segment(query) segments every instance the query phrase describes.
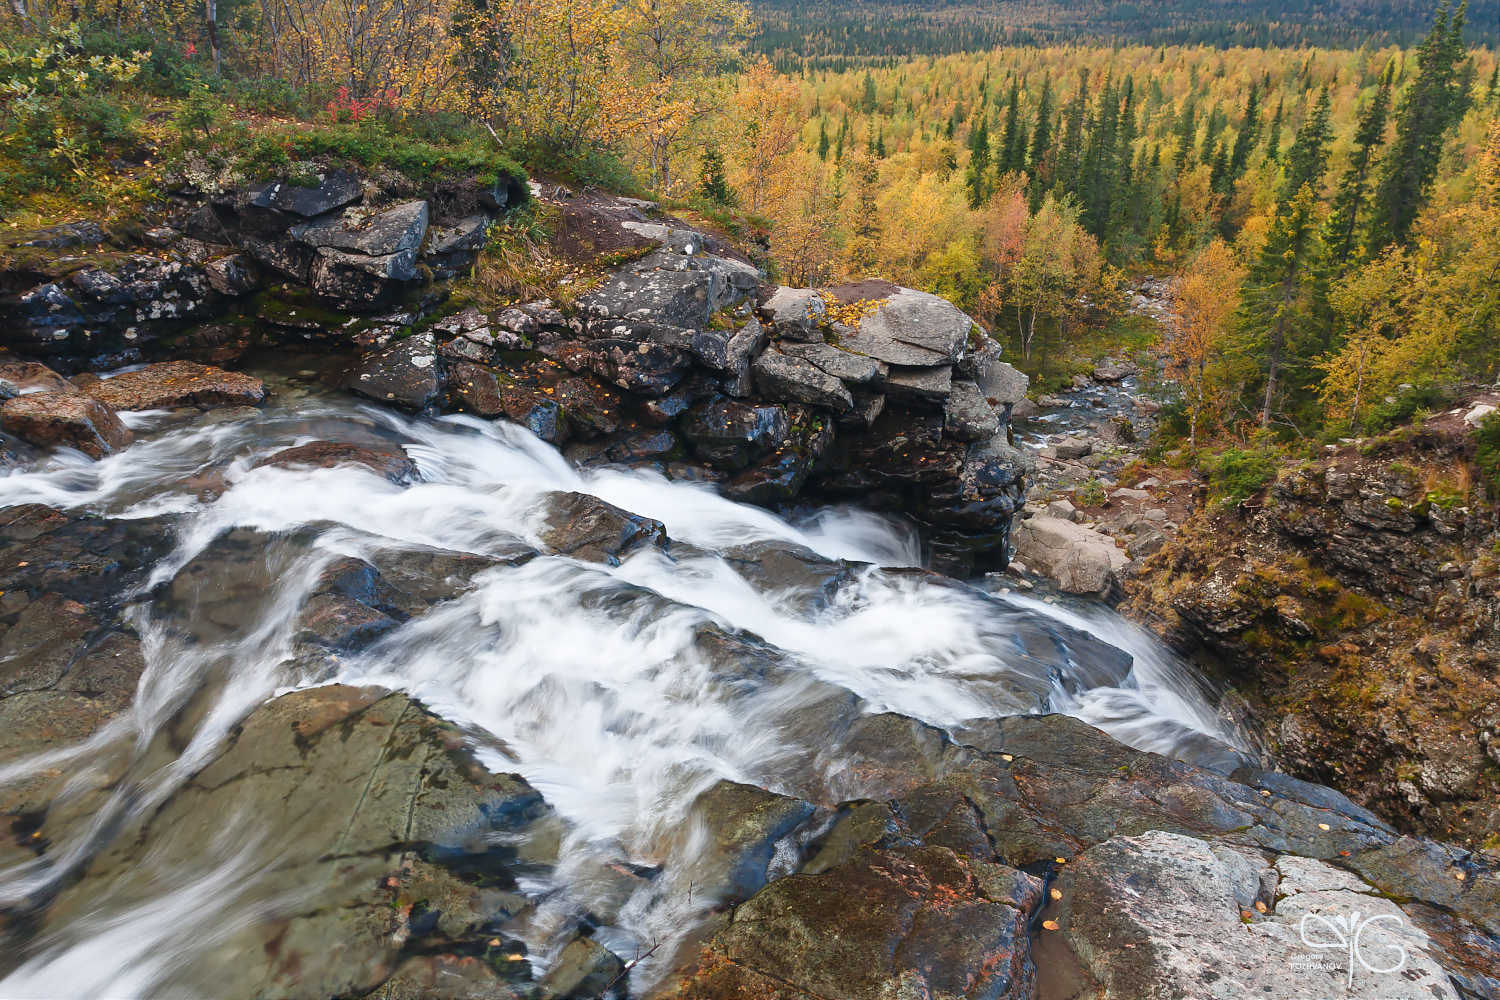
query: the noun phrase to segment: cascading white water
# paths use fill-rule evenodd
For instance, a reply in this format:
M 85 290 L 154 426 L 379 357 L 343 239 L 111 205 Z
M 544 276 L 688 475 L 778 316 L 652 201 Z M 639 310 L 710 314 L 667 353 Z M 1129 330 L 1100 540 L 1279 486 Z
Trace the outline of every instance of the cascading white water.
M 595 937 L 627 958 L 659 940 L 681 938 L 713 903 L 690 890 L 705 835 L 683 819 L 696 793 L 723 776 L 799 796 L 816 738 L 789 721 L 834 691 L 852 691 L 866 711 L 894 711 L 946 728 L 972 719 L 1045 710 L 1073 713 L 1137 747 L 1176 755 L 1199 744 L 1246 746 L 1246 737 L 1216 715 L 1195 675 L 1146 635 L 1105 610 L 1083 613 L 948 585 L 929 575 L 883 571 L 918 563 L 917 539 L 895 522 L 855 510 L 827 511 L 800 525 L 722 499 L 709 488 L 627 470 L 578 471 L 545 443 L 514 426 L 466 418 L 408 419 L 334 396 L 277 402 L 253 419 L 182 426 L 165 413 L 132 415 L 140 441 L 101 463 L 58 454 L 0 480 L 0 506 L 34 502 L 122 518 L 180 514 L 176 549 L 155 568 L 142 594 L 173 576 L 229 528 L 313 539 L 293 549 L 268 545 L 258 572 L 263 585 L 238 624 L 195 622 L 191 606 L 167 620 L 137 608 L 148 662 L 134 708 L 77 747 L 0 767 L 0 783 L 46 768 L 132 773 L 133 793 L 110 803 L 114 812 L 139 811 L 160 800 L 211 758 L 231 725 L 276 693 L 315 681 L 292 664 L 292 621 L 329 561 L 427 546 L 505 557 L 536 546 L 549 491 L 580 491 L 664 523 L 673 546 L 640 551 L 616 568 L 551 556 L 482 571 L 468 590 L 342 662 L 336 681 L 403 689 L 454 721 L 488 732 L 504 750 L 481 751 L 494 769 L 520 772 L 555 808 L 567 827 L 558 863 L 522 888 L 539 901 L 523 933 L 542 965 L 580 913 L 598 908 L 597 872 L 615 863 L 661 867 L 662 874 L 625 902 Z M 49 927 L 0 986 L 2 996 L 155 996 L 190 990 L 176 974 L 247 916 L 234 900 L 255 895 L 259 869 L 276 851 L 271 822 L 226 839 L 214 870 L 148 872 L 67 924 Z M 1135 655 L 1128 678 L 1032 677 L 1009 635 L 1018 616 L 1042 616 L 1095 634 Z M 761 539 L 800 545 L 828 558 L 867 563 L 824 605 L 796 587 L 755 587 L 720 553 Z M 303 471 L 251 465 L 272 451 L 314 439 L 402 447 L 421 469 L 422 481 L 403 488 L 359 466 Z M 780 666 L 757 685 L 731 684 L 694 642 L 705 624 L 757 636 L 773 647 Z M 22 864 L 0 870 L 0 901 L 24 897 L 42 880 L 64 878 L 89 836 L 81 829 L 75 842 L 52 845 L 53 868 Z M 187 747 L 165 765 L 141 757 L 156 731 L 191 697 L 205 704 Z M 631 979 L 638 992 L 661 974 L 647 962 Z M 826 774 L 826 791 L 852 797 L 862 791 Z

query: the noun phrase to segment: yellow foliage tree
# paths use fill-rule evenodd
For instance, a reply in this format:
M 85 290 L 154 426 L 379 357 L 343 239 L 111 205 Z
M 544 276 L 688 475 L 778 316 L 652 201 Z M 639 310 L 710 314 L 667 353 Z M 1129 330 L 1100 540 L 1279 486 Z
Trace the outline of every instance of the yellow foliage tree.
M 733 101 L 737 124 L 736 149 L 741 178 L 739 188 L 748 198 L 746 206 L 753 214 L 768 208 L 774 199 L 775 189 L 786 168 L 789 155 L 796 146 L 800 133 L 799 109 L 800 93 L 796 84 L 776 72 L 767 58 L 763 56 L 749 68 Z
M 1189 448 L 1196 449 L 1196 430 L 1214 420 L 1230 397 L 1232 387 L 1225 366 L 1227 324 L 1238 307 L 1245 271 L 1231 249 L 1218 238 L 1200 251 L 1178 284 L 1176 295 L 1176 322 L 1163 347 L 1166 376 L 1181 388 L 1190 423 Z

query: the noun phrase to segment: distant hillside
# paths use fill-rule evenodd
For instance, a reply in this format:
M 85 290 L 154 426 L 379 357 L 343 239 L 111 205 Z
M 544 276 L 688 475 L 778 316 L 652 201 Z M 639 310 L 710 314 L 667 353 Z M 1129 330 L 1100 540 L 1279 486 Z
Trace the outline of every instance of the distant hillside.
M 912 3 L 860 2 L 805 3 L 800 0 L 760 0 L 755 6 L 762 28 L 753 45 L 785 66 L 807 58 L 820 65 L 853 59 L 945 54 L 987 49 L 1000 45 L 1052 44 L 1074 40 L 1116 40 L 1154 44 L 1207 44 L 1219 47 L 1248 46 L 1295 46 L 1352 47 L 1414 42 L 1431 21 L 1429 0 L 1077 0 L 981 0 L 977 3 L 922 2 Z M 1469 41 L 1489 45 L 1500 43 L 1500 0 L 1482 0 L 1469 6 Z

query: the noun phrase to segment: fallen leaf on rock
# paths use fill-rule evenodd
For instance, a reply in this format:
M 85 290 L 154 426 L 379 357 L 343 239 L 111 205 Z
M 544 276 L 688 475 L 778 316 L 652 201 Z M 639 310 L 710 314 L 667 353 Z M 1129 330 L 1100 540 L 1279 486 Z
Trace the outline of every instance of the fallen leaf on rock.
M 1329 824 L 1323 823 L 1318 824 L 1319 829 L 1326 831 L 1330 830 Z
M 1052 899 L 1057 900 L 1062 898 L 1062 891 L 1056 888 L 1050 889 L 1050 894 Z
M 1042 925 L 1045 929 L 1054 931 L 1060 929 L 1057 920 L 1044 920 Z

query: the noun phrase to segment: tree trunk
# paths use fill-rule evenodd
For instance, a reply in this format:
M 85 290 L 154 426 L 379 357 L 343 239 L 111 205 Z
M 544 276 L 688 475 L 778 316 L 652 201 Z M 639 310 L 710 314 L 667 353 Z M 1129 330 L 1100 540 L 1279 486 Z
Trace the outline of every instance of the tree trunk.
M 214 65 L 216 79 L 220 74 L 221 52 L 216 23 L 217 5 L 216 0 L 206 0 L 206 14 L 207 26 Z
M 1284 310 L 1278 316 L 1271 343 L 1266 390 L 1260 424 L 1263 429 L 1269 426 L 1273 399 L 1278 380 L 1279 367 L 1286 325 Z

